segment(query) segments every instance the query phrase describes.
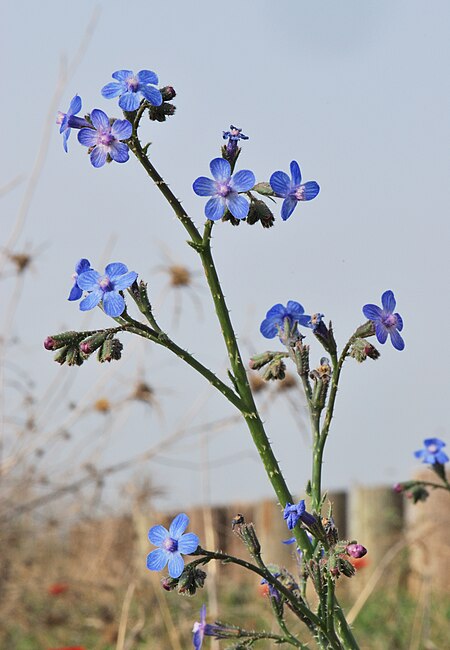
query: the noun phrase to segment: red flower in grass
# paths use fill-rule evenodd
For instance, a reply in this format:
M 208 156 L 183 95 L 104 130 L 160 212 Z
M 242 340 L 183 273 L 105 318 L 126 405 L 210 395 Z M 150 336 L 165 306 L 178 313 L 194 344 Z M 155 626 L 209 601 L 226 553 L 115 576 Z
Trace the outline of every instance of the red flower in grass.
M 57 582 L 58 583 L 53 583 L 49 585 L 47 590 L 49 594 L 53 596 L 57 596 L 64 593 L 68 591 L 69 587 L 70 586 L 66 583 L 62 583 L 64 582 L 59 583 Z

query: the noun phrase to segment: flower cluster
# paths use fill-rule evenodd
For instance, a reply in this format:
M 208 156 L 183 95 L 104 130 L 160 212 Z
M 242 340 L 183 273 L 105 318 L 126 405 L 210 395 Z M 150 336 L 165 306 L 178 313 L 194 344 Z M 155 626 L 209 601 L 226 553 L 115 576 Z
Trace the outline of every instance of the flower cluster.
M 99 109 L 94 109 L 84 118 L 76 117 L 82 106 L 82 99 L 76 94 L 71 101 L 67 113 L 58 112 L 57 119 L 63 139 L 63 147 L 67 153 L 67 142 L 72 129 L 79 129 L 78 140 L 83 146 L 88 147 L 91 164 L 97 168 L 104 166 L 106 162 L 114 161 L 120 163 L 128 162 L 129 156 L 129 150 L 127 142 L 131 137 L 133 128 L 131 122 L 126 119 L 122 120 L 111 118 L 103 111 Z M 111 75 L 116 81 L 109 83 L 102 88 L 102 96 L 108 99 L 119 97 L 119 106 L 126 112 L 134 112 L 143 100 L 147 101 L 150 107 L 159 107 L 163 102 L 162 94 L 154 85 L 158 83 L 158 76 L 151 70 L 142 70 L 136 74 L 129 70 L 118 70 Z
M 80 311 L 90 310 L 101 303 L 106 314 L 114 318 L 120 316 L 125 308 L 125 301 L 120 292 L 131 286 L 137 277 L 137 273 L 133 271 L 128 271 L 127 266 L 119 262 L 108 264 L 103 275 L 91 268 L 89 260 L 83 258 L 76 265 L 73 276 L 74 284 L 67 299 L 71 301 L 81 299 L 84 290 L 89 293 L 80 303 Z

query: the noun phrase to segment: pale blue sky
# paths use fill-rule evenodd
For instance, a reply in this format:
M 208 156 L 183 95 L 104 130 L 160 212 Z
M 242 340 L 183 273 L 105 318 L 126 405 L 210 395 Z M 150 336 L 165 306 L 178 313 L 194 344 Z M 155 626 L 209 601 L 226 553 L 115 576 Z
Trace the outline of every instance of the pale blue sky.
M 448 413 L 449 231 L 448 219 L 449 9 L 448 2 L 389 1 L 267 2 L 111 2 L 99 3 L 101 15 L 86 54 L 64 91 L 60 109 L 65 111 L 74 93 L 80 93 L 86 112 L 96 107 L 120 117 L 116 102 L 103 99 L 99 92 L 117 68 L 154 69 L 162 84 L 176 87 L 177 115 L 164 124 L 144 124 L 145 137 L 152 141 L 152 160 L 199 226 L 203 223 L 204 200 L 194 195 L 190 186 L 197 176 L 208 174 L 209 161 L 219 153 L 222 130 L 236 123 L 251 139 L 244 143 L 239 166 L 252 169 L 261 182 L 278 168 L 287 171 L 292 158 L 299 161 L 305 180 L 318 180 L 322 192 L 312 203 L 299 205 L 290 220 L 266 231 L 257 226 L 218 224 L 214 229 L 214 252 L 235 327 L 252 352 L 270 347 L 259 333 L 259 324 L 273 303 L 299 300 L 308 312 L 320 311 L 333 320 L 339 344 L 364 320 L 360 308 L 367 302 L 378 303 L 383 290 L 393 289 L 404 324 L 405 351 L 400 353 L 386 344 L 377 363 L 347 363 L 325 461 L 325 484 L 332 487 L 395 482 L 409 477 L 416 464 L 411 454 L 427 436 L 438 436 L 450 442 Z M 98 268 L 110 240 L 116 236 L 108 261 L 123 261 L 149 283 L 155 301 L 167 279 L 153 270 L 165 262 L 162 245 L 173 251 L 173 258 L 194 268 L 197 256 L 184 243 L 186 235 L 134 159 L 95 170 L 73 133 L 66 155 L 55 124 L 42 173 L 16 249 L 45 244 L 26 283 L 14 332 L 26 341 L 26 355 L 42 395 L 49 382 L 74 372 L 78 377 L 67 398 L 77 400 L 98 376 L 113 374 L 116 395 L 144 357 L 148 382 L 164 390 L 159 398 L 165 419 L 143 406 L 121 422 L 103 459 L 104 463 L 125 458 L 169 434 L 208 388 L 167 353 L 134 347 L 123 336 L 125 362 L 115 369 L 86 363 L 80 370 L 59 368 L 41 346 L 45 336 L 62 328 L 81 329 L 86 324 L 76 305 L 66 300 L 75 261 L 85 256 Z M 3 12 L 0 52 L 3 63 L 1 185 L 20 174 L 29 175 L 38 151 L 62 55 L 74 56 L 94 5 L 82 0 L 76 2 L 8 3 Z M 270 487 L 257 463 L 244 425 L 213 436 L 208 453 L 212 461 L 238 453 L 236 464 L 214 465 L 211 495 L 213 502 L 270 495 Z M 178 445 L 144 470 L 169 492 L 164 503 L 184 507 L 201 499 L 201 450 L 198 437 Z M 158 317 L 175 339 L 224 376 L 225 355 L 206 290 L 202 288 L 203 320 L 186 299 L 180 327 L 171 331 L 173 297 L 167 299 Z M 309 476 L 309 453 L 285 406 L 274 404 L 265 418 L 270 438 L 292 490 L 301 491 Z M 2 246 L 7 240 L 17 216 L 26 182 L 2 198 Z M 231 414 L 229 407 L 212 397 L 194 421 L 200 423 Z M 89 327 L 109 326 L 108 319 L 99 311 L 90 316 Z M 2 282 L 3 304 L 10 298 L 12 282 Z M 323 353 L 312 341 L 312 364 Z

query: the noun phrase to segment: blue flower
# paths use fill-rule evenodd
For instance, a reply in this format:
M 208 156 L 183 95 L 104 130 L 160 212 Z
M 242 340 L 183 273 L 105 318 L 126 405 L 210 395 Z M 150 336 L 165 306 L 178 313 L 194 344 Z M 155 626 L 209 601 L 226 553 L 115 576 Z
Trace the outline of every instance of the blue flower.
M 184 561 L 180 554 L 189 554 L 195 551 L 199 544 L 199 537 L 193 533 L 189 533 L 183 534 L 189 523 L 189 519 L 186 514 L 180 513 L 174 519 L 169 527 L 169 531 L 161 525 L 153 526 L 149 531 L 148 535 L 150 542 L 159 547 L 147 556 L 147 569 L 160 571 L 168 564 L 169 575 L 173 578 L 178 578 L 184 570 Z
M 230 131 L 223 131 L 223 139 L 228 139 L 227 147 L 226 147 L 228 154 L 234 154 L 237 148 L 237 144 L 239 140 L 247 140 L 250 138 L 243 134 L 241 129 L 234 126 L 230 125 Z
M 63 113 L 58 111 L 56 123 L 60 125 L 60 132 L 63 137 L 63 146 L 65 151 L 68 152 L 67 142 L 71 132 L 71 128 L 75 128 L 80 129 L 84 127 L 90 127 L 90 124 L 85 119 L 81 118 L 75 117 L 77 113 L 81 110 L 82 104 L 81 98 L 76 94 L 71 101 L 67 113 Z
M 127 140 L 132 135 L 132 124 L 127 120 L 115 120 L 112 125 L 107 115 L 102 111 L 98 109 L 94 109 L 91 113 L 91 117 L 93 128 L 82 128 L 78 134 L 78 139 L 81 144 L 90 148 L 90 159 L 93 166 L 97 168 L 102 166 L 106 163 L 108 156 L 113 160 L 120 163 L 126 162 L 129 158 L 128 146 L 120 140 Z
M 125 111 L 134 111 L 138 108 L 143 96 L 152 106 L 160 106 L 163 101 L 161 93 L 154 85 L 158 84 L 158 77 L 153 71 L 147 70 L 142 70 L 135 75 L 131 70 L 120 70 L 113 73 L 112 77 L 117 80 L 104 86 L 101 91 L 103 97 L 110 99 L 119 96 L 119 106 Z
M 319 185 L 313 180 L 301 185 L 301 174 L 299 166 L 295 160 L 290 163 L 290 168 L 292 179 L 283 171 L 277 171 L 272 174 L 270 178 L 270 184 L 275 194 L 285 199 L 282 206 L 281 214 L 282 220 L 287 220 L 294 210 L 299 201 L 308 201 L 314 199 L 320 191 Z
M 200 611 L 200 622 L 196 621 L 193 627 L 193 645 L 195 650 L 199 650 L 201 649 L 204 636 L 214 636 L 218 639 L 223 638 L 230 638 L 230 631 L 232 634 L 235 630 L 220 624 L 210 624 L 206 623 L 206 605 L 203 604 Z M 232 636 L 236 636 L 233 633 Z
M 424 439 L 424 448 L 413 453 L 415 457 L 421 459 L 423 463 L 431 464 L 432 465 L 437 463 L 444 464 L 450 460 L 444 451 L 443 453 L 442 448 L 446 446 L 445 442 L 437 438 Z
M 119 292 L 131 286 L 137 277 L 137 273 L 133 272 L 128 272 L 128 268 L 123 264 L 118 262 L 107 265 L 103 276 L 95 270 L 88 270 L 78 275 L 77 284 L 80 289 L 89 292 L 88 296 L 83 299 L 80 304 L 80 310 L 85 311 L 92 309 L 102 301 L 103 308 L 106 314 L 114 318 L 120 316 L 123 312 L 125 308 L 125 303 L 124 299 Z
M 401 317 L 398 313 L 393 313 L 396 305 L 393 291 L 389 290 L 383 293 L 381 298 L 382 302 L 382 308 L 372 304 L 366 304 L 362 309 L 364 316 L 374 323 L 376 336 L 379 343 L 384 344 L 389 333 L 393 346 L 398 350 L 403 350 L 405 346 L 403 339 L 399 333 L 403 328 L 403 321 Z
M 265 338 L 273 338 L 284 330 L 285 319 L 289 319 L 289 329 L 292 331 L 296 323 L 306 327 L 310 327 L 311 316 L 304 314 L 304 309 L 302 305 L 294 301 L 288 301 L 286 308 L 281 304 L 276 304 L 267 312 L 265 320 L 261 324 L 260 331 Z
M 288 502 L 284 508 L 283 517 L 286 521 L 287 525 L 290 530 L 294 529 L 300 519 L 305 525 L 309 526 L 314 525 L 316 521 L 315 517 L 306 511 L 305 501 L 301 500 L 299 503 L 294 505 Z
M 270 597 L 274 598 L 278 601 L 280 598 L 280 594 L 279 592 L 267 579 L 263 578 L 260 583 L 262 585 L 267 584 Z M 274 576 L 272 577 L 277 578 L 281 576 L 280 572 L 276 572 L 271 574 Z
M 84 258 L 78 261 L 75 267 L 75 271 L 72 276 L 74 283 L 71 289 L 68 299 L 69 301 L 73 301 L 77 300 L 81 298 L 83 293 L 78 285 L 77 280 L 80 274 L 84 272 L 93 270 L 90 265 L 90 261 Z
M 211 196 L 205 207 L 205 214 L 208 219 L 215 221 L 223 217 L 226 207 L 236 219 L 243 219 L 247 216 L 249 209 L 249 203 L 244 197 L 239 196 L 239 192 L 248 192 L 255 184 L 255 175 L 249 170 L 242 170 L 231 176 L 231 167 L 229 162 L 223 158 L 214 158 L 210 164 L 210 169 L 213 176 L 214 180 L 204 177 L 200 177 L 195 180 L 193 184 L 193 189 L 196 194 L 200 196 Z

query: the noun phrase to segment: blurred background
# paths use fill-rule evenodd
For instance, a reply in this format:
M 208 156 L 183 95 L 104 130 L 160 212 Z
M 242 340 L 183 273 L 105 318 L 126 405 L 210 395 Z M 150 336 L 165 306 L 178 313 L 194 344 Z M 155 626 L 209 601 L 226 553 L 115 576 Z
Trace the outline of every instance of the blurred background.
M 232 408 L 171 354 L 122 334 L 123 360 L 109 364 L 86 363 L 80 368 L 59 367 L 42 345 L 45 336 L 69 329 L 94 329 L 112 325 L 99 309 L 82 315 L 76 303 L 67 301 L 76 260 L 86 256 L 99 271 L 110 261 L 121 261 L 145 280 L 159 321 L 173 339 L 227 381 L 227 357 L 195 252 L 185 244 L 185 233 L 135 160 L 94 169 L 73 132 L 66 155 L 55 119 L 78 92 L 85 112 L 98 108 L 120 118 L 117 102 L 103 99 L 99 91 L 121 68 L 155 70 L 162 85 L 175 86 L 177 113 L 164 123 L 143 122 L 142 141 L 151 141 L 151 160 L 200 228 L 204 220 L 204 200 L 191 191 L 194 178 L 209 174 L 209 161 L 221 153 L 222 133 L 233 123 L 251 138 L 244 145 L 237 167 L 252 169 L 260 182 L 297 159 L 305 180 L 318 180 L 322 190 L 316 200 L 299 205 L 286 223 L 277 214 L 274 228 L 220 223 L 214 227 L 213 251 L 244 357 L 280 344 L 262 339 L 258 326 L 273 303 L 299 300 L 307 313 L 323 312 L 332 322 L 340 346 L 363 320 L 361 306 L 379 302 L 383 290 L 393 289 L 404 324 L 405 350 L 400 353 L 387 343 L 377 363 L 347 362 L 325 457 L 324 483 L 336 495 L 368 494 L 369 509 L 379 488 L 411 477 L 418 466 L 412 455 L 426 437 L 450 438 L 446 404 L 448 347 L 442 323 L 448 322 L 448 181 L 449 92 L 447 79 L 449 5 L 439 0 L 426 10 L 419 1 L 319 3 L 300 1 L 206 3 L 102 2 L 55 3 L 9 3 L 2 11 L 0 52 L 3 62 L 0 288 L 2 296 L 0 354 L 2 522 L 3 547 L 1 621 L 6 631 L 0 647 L 23 650 L 84 643 L 87 649 L 139 647 L 155 647 L 143 631 L 153 618 L 141 602 L 162 608 L 161 624 L 169 647 L 186 647 L 190 623 L 202 604 L 170 595 L 170 608 L 157 589 L 158 576 L 140 575 L 142 559 L 148 551 L 145 534 L 159 512 L 166 523 L 175 512 L 201 513 L 196 519 L 214 546 L 216 509 L 267 502 L 273 496 L 249 437 Z M 300 391 L 294 376 L 270 387 L 251 377 L 272 444 L 291 490 L 301 497 L 310 472 L 310 440 Z M 394 507 L 397 543 L 412 520 L 396 500 Z M 361 514 L 349 519 L 351 507 L 345 504 L 342 523 L 350 537 L 357 535 Z M 396 644 L 365 647 L 414 647 L 402 632 Z M 189 620 L 178 633 L 169 611 L 181 607 L 173 620 Z M 312 340 L 312 364 L 323 352 Z M 63 617 L 83 603 L 76 621 Z M 415 604 L 409 613 L 429 622 Z M 261 530 L 275 525 L 265 516 Z

